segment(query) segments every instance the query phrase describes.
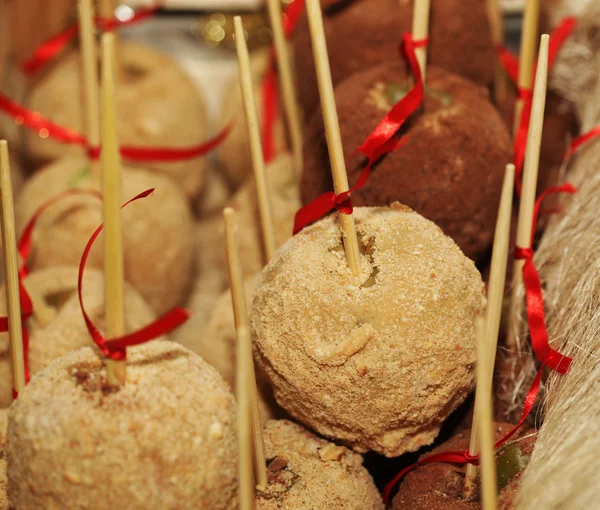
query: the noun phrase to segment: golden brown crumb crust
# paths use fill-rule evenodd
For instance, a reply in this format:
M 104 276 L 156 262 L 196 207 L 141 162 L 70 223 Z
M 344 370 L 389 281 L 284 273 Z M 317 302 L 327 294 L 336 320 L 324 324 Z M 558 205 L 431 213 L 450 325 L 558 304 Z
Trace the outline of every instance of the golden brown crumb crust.
M 123 200 L 132 198 L 146 189 L 156 188 L 152 196 L 138 201 L 122 210 L 125 277 L 142 295 L 158 315 L 183 302 L 187 292 L 192 271 L 193 254 L 192 231 L 193 225 L 191 211 L 180 190 L 170 178 L 142 170 L 124 168 L 122 174 L 122 192 Z M 102 204 L 97 198 L 85 196 L 71 196 L 58 201 L 42 215 L 34 231 L 31 264 L 33 269 L 63 265 L 78 266 L 85 245 L 94 231 L 102 221 Z M 28 180 L 15 203 L 16 227 L 20 233 L 40 204 L 69 188 L 100 189 L 99 179 L 93 176 L 87 159 L 83 157 L 62 158 L 39 171 Z M 102 235 L 95 244 L 88 260 L 88 267 L 103 268 Z
M 205 106 L 195 85 L 172 59 L 150 47 L 133 42 L 123 40 L 119 45 L 119 59 L 120 70 L 116 97 L 118 112 L 118 134 L 120 142 L 124 145 L 139 147 L 190 147 L 206 141 Z M 34 87 L 28 96 L 28 106 L 35 111 L 42 113 L 53 121 L 81 132 L 84 130 L 84 117 L 81 103 L 80 52 L 75 50 L 60 60 Z M 194 159 L 169 163 L 161 162 L 141 162 L 136 165 L 174 179 L 188 198 L 198 194 L 203 183 L 204 157 Z M 81 154 L 81 149 L 39 137 L 37 132 L 26 131 L 24 135 L 26 155 L 39 166 L 55 160 L 69 152 Z
M 233 396 L 219 374 L 199 357 L 173 342 L 156 341 L 128 350 L 127 384 L 117 392 L 106 391 L 104 366 L 95 349 L 86 347 L 60 358 L 36 375 L 9 410 L 8 431 L 8 491 L 11 503 L 16 510 L 35 509 L 76 509 L 114 510 L 118 508 L 146 510 L 191 509 L 232 510 L 236 508 L 237 466 L 236 406 Z
M 254 298 L 251 320 L 256 355 L 273 384 L 277 402 L 294 417 L 321 434 L 346 442 L 359 451 L 374 450 L 388 456 L 396 456 L 432 442 L 445 418 L 466 396 L 473 386 L 473 365 L 475 361 L 474 319 L 484 310 L 483 282 L 474 265 L 436 225 L 399 203 L 390 208 L 355 208 L 354 213 L 359 241 L 363 248 L 360 277 L 354 277 L 349 270 L 344 256 L 337 216 L 332 215 L 305 229 L 286 243 L 263 272 L 263 278 Z
M 30 273 L 24 283 L 31 282 L 40 293 L 56 311 L 56 315 L 46 327 L 42 328 L 34 317 L 28 320 L 27 325 L 30 338 L 29 349 L 29 368 L 32 375 L 41 370 L 55 359 L 81 347 L 93 344 L 85 326 L 76 290 L 78 269 L 74 267 L 51 267 Z M 85 273 L 83 283 L 83 296 L 86 310 L 96 325 L 104 331 L 104 289 L 103 272 L 89 268 Z M 126 283 L 125 288 L 125 303 L 126 331 L 130 332 L 145 326 L 155 319 L 155 315 L 136 290 Z M 0 332 L 0 407 L 6 408 L 12 403 L 12 370 L 8 334 Z M 5 295 L 3 287 L 0 291 L 0 315 L 6 315 Z
M 257 491 L 256 504 L 257 510 L 309 509 L 329 510 L 383 510 L 384 506 L 380 495 L 369 473 L 362 465 L 363 460 L 361 456 L 344 447 L 335 445 L 315 436 L 300 426 L 286 420 L 268 421 L 264 433 L 265 445 L 268 462 L 268 475 L 269 483 L 266 491 Z

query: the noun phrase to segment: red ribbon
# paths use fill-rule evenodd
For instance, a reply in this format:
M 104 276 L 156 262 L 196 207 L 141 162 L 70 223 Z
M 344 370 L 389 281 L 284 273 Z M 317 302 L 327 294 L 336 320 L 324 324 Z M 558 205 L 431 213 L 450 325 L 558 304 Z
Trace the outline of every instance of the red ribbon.
M 126 360 L 126 348 L 132 346 L 145 343 L 161 335 L 166 334 L 178 327 L 189 318 L 188 312 L 182 308 L 174 308 L 147 326 L 135 332 L 113 339 L 107 339 L 101 334 L 88 315 L 85 309 L 82 296 L 84 271 L 86 262 L 94 242 L 103 229 L 102 223 L 92 235 L 85 248 L 80 262 L 78 276 L 78 295 L 81 309 L 88 331 L 94 342 L 105 357 L 115 360 Z M 135 201 L 148 197 L 155 190 L 152 188 L 137 195 L 125 203 L 122 208 Z
M 517 57 L 512 53 L 504 46 L 500 45 L 496 47 L 496 53 L 499 60 L 502 66 L 512 82 L 515 84 L 518 82 L 519 62 Z
M 99 147 L 91 147 L 86 137 L 82 134 L 70 128 L 62 126 L 53 122 L 37 112 L 33 112 L 15 101 L 0 93 L 0 110 L 11 116 L 18 125 L 22 125 L 30 130 L 40 133 L 58 142 L 82 147 L 86 149 L 90 159 L 99 159 L 101 151 Z M 156 147 L 143 147 L 121 146 L 120 152 L 123 157 L 132 161 L 161 162 L 171 162 L 183 160 L 189 160 L 204 155 L 213 150 L 228 136 L 233 126 L 233 121 L 220 132 L 216 136 L 197 146 L 178 148 Z
M 351 194 L 366 184 L 373 164 L 386 154 L 397 149 L 407 141 L 407 137 L 396 138 L 398 131 L 407 119 L 419 106 L 422 102 L 424 97 L 424 87 L 421 73 L 414 49 L 427 45 L 428 40 L 414 41 L 411 33 L 405 33 L 402 38 L 400 49 L 401 56 L 407 60 L 416 83 L 407 94 L 394 105 L 357 150 L 368 158 L 368 161 L 355 185 L 349 190 L 337 195 L 333 192 L 327 192 L 321 195 L 298 211 L 295 217 L 293 234 L 295 235 L 306 226 L 316 221 L 334 209 L 344 214 L 351 214 L 353 210 L 351 199 Z
M 29 359 L 29 337 L 25 323 L 33 314 L 33 304 L 22 282 L 28 276 L 29 272 L 26 262 L 30 254 L 32 234 L 34 228 L 40 216 L 49 207 L 63 198 L 68 195 L 83 194 L 92 195 L 101 198 L 100 194 L 92 190 L 87 190 L 73 189 L 59 194 L 42 204 L 34 213 L 25 228 L 18 242 L 18 251 L 21 257 L 23 264 L 19 271 L 19 283 L 22 327 L 23 345 L 24 365 L 25 379 L 27 384 L 30 380 Z M 7 317 L 0 317 L 0 332 L 8 332 L 8 321 Z M 13 398 L 17 398 L 17 392 L 13 390 Z
M 383 493 L 383 499 L 387 508 L 391 492 L 397 483 L 408 473 L 418 467 L 424 465 L 437 462 L 461 465 L 471 464 L 475 465 L 479 465 L 479 455 L 471 455 L 468 448 L 465 452 L 457 451 L 444 452 L 430 455 L 405 468 L 396 475 L 385 487 Z M 521 417 L 517 424 L 494 444 L 494 449 L 496 450 L 505 444 L 517 431 L 522 425 L 530 413 L 538 396 L 543 368 L 543 366 L 537 373 L 535 378 L 526 396 Z M 472 434 L 477 432 L 471 431 Z
M 533 349 L 542 364 L 563 375 L 568 372 L 572 359 L 558 352 L 550 347 L 548 334 L 546 326 L 542 288 L 540 277 L 533 261 L 533 250 L 528 248 L 515 247 L 515 259 L 525 261 L 522 271 L 526 294 L 527 311 L 531 340 Z M 532 243 L 542 201 L 549 195 L 559 193 L 575 193 L 575 188 L 568 183 L 558 187 L 550 188 L 542 193 L 536 200 L 532 228 Z
M 571 158 L 578 149 L 584 144 L 600 135 L 600 126 L 596 126 L 589 131 L 575 138 L 572 142 L 567 152 L 566 151 L 565 159 Z
M 32 55 L 22 63 L 21 70 L 25 75 L 30 77 L 37 73 L 44 65 L 61 53 L 64 49 L 72 40 L 76 38 L 79 31 L 79 24 L 75 23 L 67 28 L 63 31 L 44 42 L 36 49 Z M 104 31 L 112 31 L 117 28 L 141 22 L 153 16 L 159 8 L 159 5 L 138 10 L 132 17 L 124 21 L 119 20 L 116 18 L 107 18 L 95 17 L 95 25 Z
M 269 67 L 262 83 L 262 105 L 263 109 L 262 116 L 263 121 L 262 126 L 263 157 L 266 164 L 272 160 L 275 154 L 275 126 L 278 115 L 279 97 L 278 90 L 277 75 L 275 69 L 274 54 L 271 54 Z
M 515 174 L 515 184 L 518 195 L 521 194 L 523 164 L 524 160 L 532 105 L 532 91 L 529 89 L 518 89 L 518 98 L 524 101 L 518 128 L 513 141 L 514 161 L 516 171 Z M 549 44 L 548 67 L 551 69 L 562 46 L 566 40 L 572 33 L 576 24 L 576 19 L 573 17 L 567 17 L 561 21 L 559 25 L 551 35 Z M 518 61 L 505 47 L 500 47 L 496 50 L 501 63 L 511 79 L 516 84 L 518 80 Z M 535 67 L 534 69 L 534 82 L 535 80 Z
M 80 195 L 86 195 L 93 196 L 102 200 L 102 196 L 100 192 L 94 190 L 76 189 L 69 189 L 54 196 L 46 201 L 35 211 L 26 225 L 18 241 L 17 248 L 22 261 L 22 265 L 19 271 L 20 278 L 23 279 L 27 277 L 29 273 L 29 269 L 27 263 L 31 251 L 32 241 L 32 233 L 40 217 L 47 209 L 67 196 Z

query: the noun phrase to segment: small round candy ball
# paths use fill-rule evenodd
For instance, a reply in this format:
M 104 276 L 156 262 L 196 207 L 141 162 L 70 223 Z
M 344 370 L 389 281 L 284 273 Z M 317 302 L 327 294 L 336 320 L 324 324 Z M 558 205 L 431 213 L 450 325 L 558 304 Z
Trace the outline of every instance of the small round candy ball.
M 437 509 L 460 510 L 474 510 L 479 508 L 478 495 L 473 499 L 465 499 L 465 477 L 466 467 L 447 463 L 430 463 L 418 467 L 407 474 L 400 485 L 398 492 L 392 501 L 392 510 L 428 510 Z M 532 434 L 533 430 L 523 427 L 512 440 L 499 450 L 497 465 L 499 483 L 503 483 L 499 489 L 497 505 L 498 510 L 512 510 L 516 508 L 515 501 L 520 479 L 528 459 L 531 455 L 537 434 Z M 464 451 L 468 448 L 472 431 L 465 428 L 431 451 L 424 453 L 421 457 L 453 451 Z M 515 426 L 509 423 L 493 422 L 494 440 L 498 440 Z
M 121 211 L 125 279 L 138 290 L 158 315 L 183 301 L 187 293 L 193 263 L 192 218 L 189 206 L 180 190 L 173 181 L 164 176 L 138 169 L 124 168 L 122 174 L 122 196 L 124 201 L 150 188 L 156 188 L 153 196 L 133 203 Z M 33 247 L 30 265 L 35 269 L 60 265 L 78 265 L 84 248 L 95 229 L 102 223 L 102 205 L 99 199 L 86 196 L 64 197 L 41 216 L 33 235 Z M 28 180 L 16 201 L 15 208 L 17 230 L 21 231 L 41 204 L 69 188 L 86 188 L 100 190 L 101 186 L 88 161 L 82 157 L 66 157 L 42 169 Z M 88 260 L 88 267 L 103 268 L 103 244 L 100 238 L 95 244 Z
M 118 110 L 117 126 L 120 143 L 125 146 L 178 148 L 195 146 L 206 141 L 205 106 L 196 87 L 176 63 L 165 55 L 149 47 L 128 41 L 122 41 L 119 46 L 119 69 L 116 99 Z M 81 104 L 80 52 L 72 52 L 64 58 L 46 74 L 32 90 L 28 99 L 28 106 L 60 124 L 82 132 L 84 128 L 84 114 Z M 171 177 L 181 188 L 187 197 L 192 198 L 198 194 L 202 186 L 204 161 L 200 158 L 171 162 L 126 162 Z M 30 159 L 41 166 L 55 160 L 70 151 L 80 153 L 81 149 L 41 138 L 38 133 L 27 131 L 25 135 L 25 152 Z
M 162 340 L 128 349 L 127 382 L 118 390 L 106 391 L 106 372 L 103 361 L 95 349 L 86 347 L 58 359 L 34 377 L 9 410 L 8 437 L 8 490 L 15 509 L 36 508 L 56 508 L 110 510 L 117 508 L 136 510 L 164 510 L 186 508 L 229 510 L 236 508 L 237 470 L 236 407 L 233 396 L 219 374 L 199 357 L 175 343 Z
M 252 166 L 250 146 L 239 79 L 236 75 L 232 80 L 224 95 L 221 111 L 222 128 L 232 121 L 235 121 L 229 134 L 218 149 L 218 157 L 225 175 L 233 188 L 238 188 L 252 172 Z M 255 97 L 254 97 L 260 125 L 263 126 L 263 111 L 264 107 L 262 82 L 267 69 L 268 59 L 268 53 L 260 51 L 255 54 L 251 60 Z M 273 134 L 274 140 L 274 149 L 276 154 L 285 151 L 287 144 L 282 114 L 280 110 L 275 121 Z
M 454 239 L 467 256 L 476 260 L 491 246 L 505 167 L 511 160 L 511 146 L 507 129 L 498 112 L 490 102 L 484 89 L 461 77 L 438 68 L 430 67 L 428 71 L 427 86 L 423 112 L 413 114 L 402 132 L 407 135 L 407 142 L 384 158 L 376 167 L 365 186 L 352 195 L 355 205 L 386 206 L 397 199 L 440 226 L 445 233 Z M 356 151 L 395 103 L 403 97 L 413 84 L 402 63 L 392 63 L 378 66 L 353 75 L 336 87 L 335 92 L 349 180 L 351 184 L 356 182 L 365 165 L 365 159 L 356 155 Z M 307 128 L 304 149 L 304 169 L 301 181 L 302 200 L 306 203 L 333 188 L 327 148 L 321 116 L 316 112 Z
M 414 1 L 370 0 L 366 2 L 351 2 L 320 0 L 324 13 L 324 25 L 333 82 L 334 86 L 348 76 L 384 61 L 398 61 L 398 46 L 403 33 L 412 31 Z M 481 0 L 432 0 L 429 26 L 430 32 L 428 51 L 428 62 L 466 77 L 486 87 L 491 85 L 494 75 L 495 52 L 492 43 L 485 3 Z M 310 115 L 319 103 L 318 90 L 307 18 L 303 16 L 293 36 L 299 101 L 306 115 Z
M 27 287 L 29 281 L 56 313 L 50 322 L 42 328 L 34 316 L 26 323 L 30 337 L 29 350 L 29 368 L 32 375 L 37 373 L 54 360 L 78 348 L 93 344 L 83 319 L 77 294 L 77 267 L 51 267 L 32 272 L 24 282 Z M 94 269 L 86 269 L 83 284 L 83 296 L 86 310 L 94 322 L 100 326 L 105 323 L 104 288 L 103 273 Z M 127 333 L 148 325 L 156 316 L 137 291 L 129 285 L 125 285 L 125 312 Z M 0 333 L 0 407 L 6 408 L 12 403 L 12 365 L 10 359 L 10 347 L 7 333 Z M 0 289 L 0 315 L 6 315 L 6 305 L 4 289 Z
M 395 203 L 392 208 L 354 208 L 358 240 L 362 248 L 360 276 L 353 276 L 347 264 L 342 245 L 342 235 L 336 215 L 332 215 L 303 230 L 286 243 L 263 271 L 262 281 L 255 294 L 251 317 L 255 354 L 273 385 L 276 401 L 291 415 L 322 435 L 342 441 L 359 451 L 373 450 L 392 458 L 433 442 L 446 416 L 461 403 L 473 387 L 473 368 L 476 356 L 474 321 L 484 311 L 485 301 L 481 276 L 474 265 L 436 225 L 404 206 Z
M 369 473 L 362 465 L 363 460 L 360 455 L 315 436 L 298 425 L 286 420 L 268 421 L 264 431 L 265 449 L 268 466 L 268 488 L 264 491 L 257 491 L 256 500 L 256 510 L 272 510 L 306 508 L 325 510 L 383 510 L 384 506 L 380 495 Z

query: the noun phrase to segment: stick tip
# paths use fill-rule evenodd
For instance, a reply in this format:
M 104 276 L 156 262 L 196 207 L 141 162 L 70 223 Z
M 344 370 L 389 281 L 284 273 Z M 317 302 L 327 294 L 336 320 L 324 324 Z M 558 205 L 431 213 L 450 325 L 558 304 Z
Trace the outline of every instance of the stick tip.
M 232 218 L 235 214 L 235 212 L 232 207 L 227 207 L 223 209 L 223 214 L 226 219 Z

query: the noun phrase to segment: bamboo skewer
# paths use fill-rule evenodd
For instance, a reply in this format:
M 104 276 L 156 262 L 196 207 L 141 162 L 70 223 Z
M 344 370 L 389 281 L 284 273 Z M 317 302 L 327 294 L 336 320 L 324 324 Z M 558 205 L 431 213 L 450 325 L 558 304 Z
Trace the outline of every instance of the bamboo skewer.
M 110 18 L 114 17 L 117 5 L 117 0 L 99 0 L 98 5 L 98 11 L 99 15 L 103 18 Z
M 527 90 L 532 86 L 533 79 L 535 56 L 535 52 L 538 46 L 538 28 L 540 8 L 540 0 L 526 0 L 523 22 L 523 26 L 521 40 L 521 48 L 519 58 L 518 90 Z M 524 98 L 517 97 L 515 105 L 515 109 L 513 133 L 517 133 L 521 120 L 521 116 L 524 104 Z
M 102 153 L 101 157 L 104 227 L 104 257 L 105 303 L 107 334 L 110 339 L 125 334 L 123 285 L 124 277 L 123 249 L 120 220 L 121 188 L 120 178 L 121 162 L 116 127 L 115 82 L 115 36 L 111 33 L 104 33 L 102 37 Z M 126 360 L 118 361 L 107 359 L 107 380 L 109 385 L 124 385 L 126 378 Z
M 94 25 L 92 0 L 79 0 L 79 27 L 81 50 L 81 61 L 83 81 L 84 111 L 86 134 L 89 143 L 91 147 L 97 147 L 100 145 L 99 106 L 99 94 L 98 79 L 97 56 Z
M 532 226 L 536 194 L 538 171 L 545 105 L 547 83 L 549 36 L 545 34 L 541 38 L 533 98 L 524 165 L 522 187 L 516 240 L 517 246 L 526 249 L 531 247 Z M 506 342 L 509 349 L 514 349 L 516 345 L 516 336 L 517 296 L 518 287 L 522 280 L 522 270 L 524 263 L 522 259 L 514 262 L 508 333 Z
M 309 24 L 320 97 L 333 180 L 335 193 L 338 195 L 349 190 L 348 181 L 342 143 L 331 75 L 324 31 L 322 14 L 319 0 L 306 0 L 306 8 Z M 343 234 L 343 241 L 346 258 L 350 269 L 355 277 L 360 274 L 360 254 L 353 214 L 338 214 Z
M 239 458 L 238 465 L 239 487 L 238 491 L 240 510 L 254 510 L 254 489 L 252 472 L 253 468 L 253 452 L 252 431 L 253 427 L 251 421 L 252 410 L 251 403 L 251 395 L 247 388 L 253 369 L 250 365 L 251 361 L 246 354 L 250 339 L 247 327 L 238 327 L 237 332 L 237 345 L 236 352 L 237 356 L 236 371 L 236 395 L 238 406 L 238 428 Z
M 472 455 L 478 454 L 480 450 L 479 445 L 478 428 L 480 420 L 478 413 L 478 399 L 491 394 L 496 353 L 503 302 L 510 237 L 511 216 L 515 169 L 514 165 L 508 163 L 506 167 L 495 233 L 488 290 L 488 303 L 485 326 L 485 336 L 487 351 L 477 358 L 477 362 L 485 365 L 485 376 L 477 379 L 476 400 L 472 423 L 469 450 Z M 465 496 L 470 499 L 474 496 L 476 487 L 477 467 L 469 463 L 466 470 L 465 485 Z
M 239 68 L 240 82 L 250 145 L 256 188 L 263 242 L 267 261 L 271 259 L 277 249 L 276 233 L 270 197 L 265 172 L 265 164 L 263 156 L 260 135 L 260 130 L 253 87 L 249 56 L 241 18 L 237 15 L 234 19 L 236 45 Z
M 479 437 L 480 448 L 481 478 L 481 501 L 483 510 L 496 510 L 497 504 L 497 481 L 494 448 L 492 411 L 492 397 L 491 384 L 484 390 L 476 404 L 476 412 L 478 416 L 478 424 L 476 433 Z M 485 325 L 483 319 L 479 319 L 476 326 L 477 334 L 477 355 L 476 374 L 477 380 L 491 381 L 493 375 L 488 372 L 487 359 L 489 352 L 489 347 L 485 332 Z M 478 390 L 481 389 L 478 383 Z
M 248 392 L 250 401 L 251 426 L 253 431 L 254 457 L 254 473 L 257 487 L 264 490 L 267 486 L 266 465 L 264 443 L 259 415 L 256 379 L 254 370 L 252 348 L 249 335 L 249 324 L 247 307 L 245 298 L 241 263 L 240 259 L 235 214 L 234 210 L 228 207 L 224 209 L 224 214 L 228 267 L 236 331 L 238 332 L 238 341 L 245 341 L 245 348 L 242 356 L 236 363 L 247 362 L 249 367 L 248 374 L 243 381 L 244 385 L 243 391 Z M 240 336 L 240 330 L 245 331 L 247 337 Z
M 79 0 L 79 13 L 81 48 L 81 59 L 83 74 L 84 110 L 86 126 L 86 134 L 92 147 L 98 146 L 100 141 L 98 120 L 99 116 L 98 105 L 98 92 L 97 59 L 95 46 L 93 12 L 91 0 Z M 45 299 L 35 287 L 31 280 L 26 279 L 22 282 L 32 301 L 34 316 L 41 327 L 46 327 L 56 315 L 56 311 L 48 305 Z
M 500 4 L 500 0 L 487 0 L 487 12 L 490 25 L 492 42 L 495 49 L 497 49 L 504 46 L 504 30 L 503 15 Z M 495 59 L 494 95 L 495 104 L 498 105 L 505 103 L 507 96 L 508 86 L 506 73 L 499 60 Z
M 427 40 L 429 34 L 430 0 L 415 0 L 414 7 L 412 29 L 412 36 L 415 41 L 420 41 Z M 424 83 L 426 82 L 427 52 L 427 46 L 422 46 L 415 49 L 415 53 L 417 58 Z
M 8 143 L 1 139 L 0 144 L 0 216 L 2 236 L 2 245 L 8 324 L 8 331 L 13 373 L 13 389 L 19 394 L 24 388 L 26 383 L 23 345 L 21 311 L 18 272 L 19 271 L 16 242 L 12 186 L 9 162 Z
M 289 50 L 284 32 L 282 20 L 282 12 L 280 0 L 268 0 L 267 2 L 276 53 L 278 73 L 279 80 L 281 88 L 285 112 L 292 149 L 294 164 L 297 177 L 301 174 L 303 166 L 302 151 L 302 124 L 297 100 L 297 96 L 292 67 L 290 60 Z

